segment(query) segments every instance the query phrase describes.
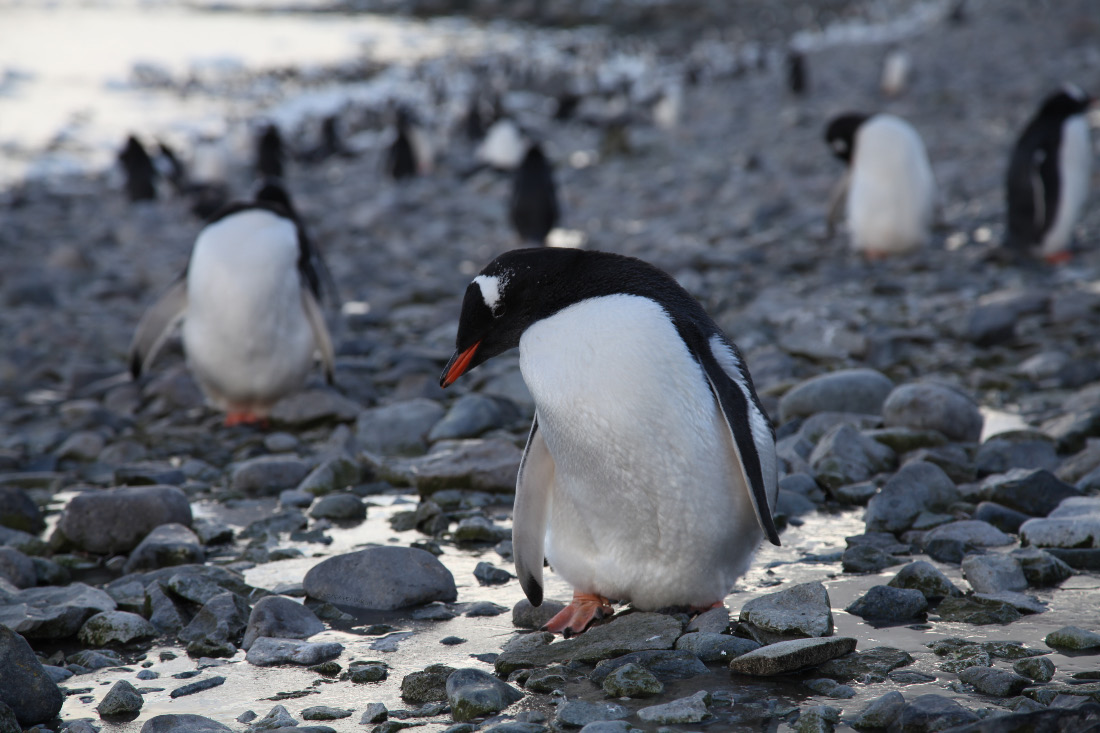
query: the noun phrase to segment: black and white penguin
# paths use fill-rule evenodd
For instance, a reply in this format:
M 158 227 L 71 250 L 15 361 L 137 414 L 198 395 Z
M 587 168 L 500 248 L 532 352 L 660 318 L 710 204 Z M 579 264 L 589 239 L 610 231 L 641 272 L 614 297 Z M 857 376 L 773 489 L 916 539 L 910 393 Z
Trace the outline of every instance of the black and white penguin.
M 522 241 L 535 245 L 544 245 L 547 236 L 558 223 L 559 209 L 552 166 L 544 154 L 540 144 L 532 143 L 521 164 L 515 171 L 509 213 L 512 224 Z
M 848 170 L 836 188 L 829 206 L 828 227 L 830 232 L 844 200 L 851 246 L 870 260 L 903 253 L 922 247 L 928 240 L 936 203 L 936 185 L 927 153 L 919 134 L 909 123 L 893 115 L 848 113 L 834 118 L 827 127 L 825 138 L 834 155 L 848 165 Z
M 173 327 L 182 320 L 183 344 L 189 368 L 210 403 L 226 412 L 225 425 L 263 422 L 276 401 L 302 388 L 313 364 L 315 351 L 320 353 L 327 381 L 332 382 L 334 357 L 331 339 L 318 302 L 320 294 L 316 254 L 291 210 L 287 208 L 290 199 L 280 185 L 268 182 L 253 201 L 228 204 L 200 231 L 185 272 L 140 320 L 130 350 L 130 370 L 135 379 L 147 370 Z
M 747 568 L 762 537 L 780 544 L 771 514 L 778 493 L 774 434 L 737 347 L 728 340 L 700 305 L 666 273 L 640 260 L 605 252 L 531 247 L 505 253 L 486 266 L 465 291 L 456 341 L 457 349 L 442 373 L 441 386 L 448 386 L 468 370 L 517 345 L 522 375 L 537 409 L 518 473 L 513 528 L 515 565 L 523 590 L 534 606 L 543 602 L 543 557 L 574 589 L 573 602 L 546 625 L 550 631 L 580 633 L 593 619 L 610 612 L 609 599 L 629 601 L 642 610 L 681 606 L 703 609 L 719 605 Z
M 1047 97 L 1018 138 L 1010 160 L 1006 178 L 1007 225 L 1005 247 L 1021 253 L 1036 248 L 1049 263 L 1061 263 L 1070 260 L 1073 231 L 1087 200 L 1092 156 L 1086 113 L 1092 100 L 1074 85 L 1067 86 Z
M 798 48 L 792 48 L 787 51 L 786 60 L 787 82 L 788 90 L 795 95 L 802 95 L 806 93 L 807 89 L 807 77 L 805 55 Z
M 126 179 L 126 190 L 130 201 L 134 202 L 155 199 L 157 194 L 155 183 L 157 172 L 155 165 L 142 144 L 135 136 L 130 135 L 123 148 L 118 154 L 118 160 L 125 173 Z
M 418 175 L 418 165 L 410 134 L 410 123 L 408 111 L 400 107 L 396 114 L 395 137 L 387 150 L 385 166 L 389 176 L 396 180 L 401 180 Z
M 273 124 L 268 124 L 261 135 L 256 140 L 256 167 L 257 175 L 262 179 L 282 179 L 284 175 L 285 152 L 282 137 L 277 126 Z

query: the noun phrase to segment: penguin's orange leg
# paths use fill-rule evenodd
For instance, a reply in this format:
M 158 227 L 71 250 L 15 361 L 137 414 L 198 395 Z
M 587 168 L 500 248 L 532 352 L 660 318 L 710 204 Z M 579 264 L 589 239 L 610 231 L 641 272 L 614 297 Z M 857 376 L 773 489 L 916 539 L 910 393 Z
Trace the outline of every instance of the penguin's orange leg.
M 694 615 L 697 614 L 701 614 L 713 609 L 719 608 L 724 606 L 724 600 L 720 600 L 709 606 L 689 606 L 689 613 Z
M 864 258 L 868 261 L 881 261 L 889 258 L 889 253 L 881 250 L 868 249 L 863 252 Z
M 1068 250 L 1064 250 L 1062 251 L 1044 255 L 1044 260 L 1051 265 L 1063 265 L 1069 263 L 1073 257 L 1072 252 Z
M 562 633 L 567 636 L 583 632 L 591 622 L 612 615 L 614 611 L 609 600 L 599 595 L 579 592 L 574 591 L 573 601 L 547 622 L 542 628 L 553 633 Z
M 232 410 L 226 413 L 224 424 L 227 427 L 232 427 L 240 425 L 254 425 L 258 427 L 267 427 L 267 419 L 247 409 L 242 410 Z

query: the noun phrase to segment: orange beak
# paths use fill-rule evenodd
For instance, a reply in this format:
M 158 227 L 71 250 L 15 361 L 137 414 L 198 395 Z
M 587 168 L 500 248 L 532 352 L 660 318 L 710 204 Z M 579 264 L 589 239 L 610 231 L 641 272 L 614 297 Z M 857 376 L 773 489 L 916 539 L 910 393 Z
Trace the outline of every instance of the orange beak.
M 468 369 L 481 342 L 479 341 L 474 344 L 465 350 L 460 352 L 456 351 L 447 364 L 440 378 L 440 386 L 444 388 L 448 387 L 462 375 Z

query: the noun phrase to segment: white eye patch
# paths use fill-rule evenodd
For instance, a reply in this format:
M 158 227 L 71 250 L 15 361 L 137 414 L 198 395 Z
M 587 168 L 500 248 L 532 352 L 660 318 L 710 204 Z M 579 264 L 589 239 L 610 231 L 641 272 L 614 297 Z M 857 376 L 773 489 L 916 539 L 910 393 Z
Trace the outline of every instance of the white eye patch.
M 483 300 L 494 316 L 497 315 L 501 305 L 501 296 L 503 288 L 507 282 L 506 276 L 494 276 L 480 275 L 474 278 L 473 282 L 478 285 L 482 295 Z

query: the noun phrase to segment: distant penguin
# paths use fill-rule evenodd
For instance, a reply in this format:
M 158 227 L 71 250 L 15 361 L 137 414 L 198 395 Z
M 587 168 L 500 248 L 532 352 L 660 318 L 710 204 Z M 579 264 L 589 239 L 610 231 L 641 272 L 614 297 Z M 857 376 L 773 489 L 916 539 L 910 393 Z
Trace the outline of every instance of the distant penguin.
M 282 202 L 290 199 L 278 184 L 267 183 L 255 201 L 229 204 L 199 232 L 185 274 L 146 312 L 139 323 L 130 350 L 130 370 L 135 379 L 147 370 L 173 327 L 183 320 L 183 344 L 189 369 L 210 403 L 226 412 L 225 425 L 264 422 L 276 401 L 301 389 L 313 365 L 314 353 L 320 352 L 327 380 L 332 381 L 334 365 L 333 345 L 317 300 L 320 294 L 315 254 L 292 212 Z
M 155 199 L 157 194 L 155 183 L 157 175 L 156 167 L 144 147 L 132 134 L 127 140 L 125 145 L 118 155 L 119 162 L 125 172 L 126 180 L 126 190 L 130 201 L 134 202 Z
M 559 210 L 553 171 L 539 144 L 534 142 L 529 148 L 522 162 L 515 172 L 509 212 L 512 224 L 520 238 L 525 242 L 534 245 L 544 245 L 547 236 L 558 222 Z
M 936 186 L 928 156 L 920 136 L 912 126 L 900 118 L 887 114 L 869 115 L 850 113 L 835 117 L 827 127 L 825 138 L 834 155 L 848 165 L 848 170 L 835 191 L 829 209 L 828 222 L 830 230 L 846 194 L 845 208 L 851 246 L 869 259 L 904 253 L 923 246 L 928 240 L 936 201 Z
M 158 141 L 158 155 L 155 161 L 160 175 L 166 179 L 177 193 L 185 192 L 187 185 L 187 173 L 186 169 L 172 147 L 164 141 Z
M 395 137 L 387 151 L 385 168 L 389 176 L 396 180 L 401 180 L 415 176 L 419 173 L 419 167 L 410 132 L 410 121 L 408 112 L 402 108 L 397 110 Z
M 612 612 L 610 600 L 628 601 L 641 611 L 683 606 L 698 611 L 721 605 L 737 579 L 745 573 L 762 538 L 780 544 L 772 516 L 777 494 L 777 464 L 774 435 L 740 353 L 697 302 L 665 272 L 639 260 L 605 252 L 531 247 L 505 253 L 486 266 L 465 291 L 454 352 L 440 379 L 444 387 L 486 360 L 518 346 L 520 370 L 535 402 L 535 416 L 518 472 L 513 523 L 514 560 L 521 586 L 533 606 L 543 603 L 543 557 L 574 589 L 573 601 L 544 626 L 553 632 L 580 633 L 594 620 Z
M 265 179 L 282 179 L 284 175 L 285 152 L 282 137 L 276 125 L 268 124 L 257 140 L 256 149 L 256 166 L 258 177 Z
M 516 123 L 509 118 L 505 117 L 498 120 L 489 128 L 484 139 L 475 152 L 475 156 L 479 162 L 499 170 L 514 170 L 522 161 L 527 151 L 528 141 Z
M 899 96 L 906 90 L 910 75 L 912 64 L 909 54 L 902 49 L 896 48 L 889 51 L 884 59 L 880 84 L 880 88 L 885 97 L 892 98 Z
M 807 89 L 807 82 L 806 63 L 804 54 L 797 49 L 791 48 L 788 52 L 786 58 L 787 83 L 788 89 L 793 95 L 802 95 L 806 93 Z
M 1063 89 L 1047 97 L 1018 138 L 1010 160 L 1006 178 L 1007 224 L 1005 246 L 1019 253 L 1035 249 L 1052 265 L 1070 260 L 1073 231 L 1087 201 L 1092 153 L 1086 114 L 1091 101 L 1078 87 L 1066 85 Z

